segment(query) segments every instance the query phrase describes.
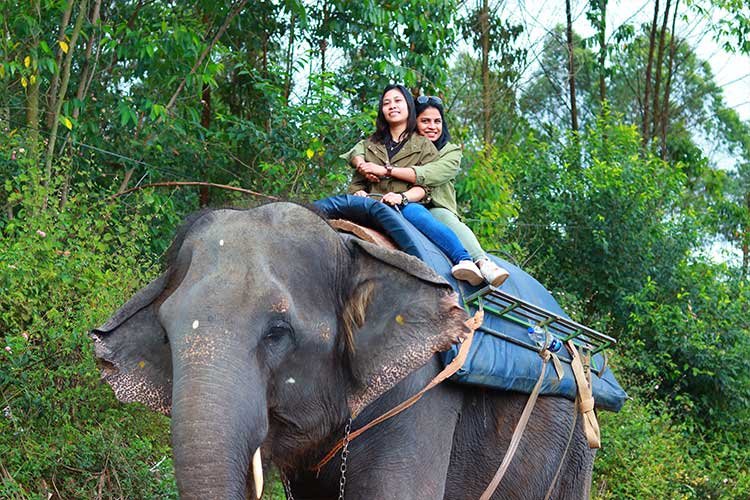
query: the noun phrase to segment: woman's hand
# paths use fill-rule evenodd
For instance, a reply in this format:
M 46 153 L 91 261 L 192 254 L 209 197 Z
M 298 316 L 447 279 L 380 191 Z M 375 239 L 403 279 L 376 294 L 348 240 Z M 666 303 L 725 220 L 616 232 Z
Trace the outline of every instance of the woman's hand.
M 367 197 L 368 195 L 368 193 L 367 192 L 363 190 L 359 190 L 352 194 L 355 196 L 363 197 Z
M 362 161 L 357 166 L 357 171 L 366 178 L 369 182 L 379 182 L 381 178 L 385 176 L 387 173 L 386 167 L 378 165 L 372 162 Z
M 401 193 L 397 193 L 389 192 L 382 197 L 381 201 L 391 206 L 399 206 L 402 204 L 403 198 Z

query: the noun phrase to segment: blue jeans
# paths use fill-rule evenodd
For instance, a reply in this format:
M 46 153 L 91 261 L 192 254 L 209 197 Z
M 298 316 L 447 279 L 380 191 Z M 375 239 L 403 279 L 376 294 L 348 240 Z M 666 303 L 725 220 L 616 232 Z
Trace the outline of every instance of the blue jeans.
M 419 230 L 443 252 L 450 260 L 454 265 L 463 260 L 472 260 L 469 254 L 453 231 L 433 217 L 429 211 L 422 205 L 418 203 L 411 203 L 406 206 L 401 208 L 401 212 L 407 220 Z

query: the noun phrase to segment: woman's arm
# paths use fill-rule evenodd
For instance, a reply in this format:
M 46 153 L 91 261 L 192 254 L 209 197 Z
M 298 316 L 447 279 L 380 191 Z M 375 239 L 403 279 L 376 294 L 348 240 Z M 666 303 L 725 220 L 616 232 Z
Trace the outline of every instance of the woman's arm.
M 411 168 L 414 176 L 414 183 L 430 187 L 434 187 L 453 180 L 459 172 L 462 155 L 461 147 L 455 144 L 449 143 L 444 146 L 438 159 L 422 165 L 417 165 Z
M 417 202 L 422 200 L 426 195 L 426 190 L 420 186 L 413 186 L 402 193 L 396 193 L 390 192 L 384 195 L 381 202 L 391 205 L 403 205 L 404 197 L 410 202 Z
M 362 175 L 371 182 L 377 182 L 388 174 L 386 167 L 372 162 L 365 161 L 365 140 L 360 141 L 348 151 L 339 157 L 344 159 Z M 411 183 L 415 183 L 417 177 L 413 169 L 408 167 L 404 168 L 396 167 L 391 170 L 391 177 Z
M 379 182 L 381 177 L 387 176 L 387 171 L 385 167 L 372 162 L 365 162 L 365 140 L 361 140 L 347 152 L 339 156 L 341 158 L 345 160 L 361 174 L 367 181 L 375 183 Z
M 413 184 L 430 187 L 435 187 L 453 180 L 460 169 L 462 154 L 460 146 L 448 142 L 440 152 L 434 152 L 426 150 L 415 166 L 402 168 L 396 167 L 391 170 L 391 177 Z M 385 167 L 365 162 L 363 158 L 352 157 L 352 163 L 359 172 L 368 177 L 372 175 L 382 178 L 386 175 Z
M 370 184 L 366 178 L 358 172 L 356 170 L 353 175 L 352 180 L 348 187 L 348 194 L 355 194 L 362 197 L 362 192 L 366 193 L 369 192 Z

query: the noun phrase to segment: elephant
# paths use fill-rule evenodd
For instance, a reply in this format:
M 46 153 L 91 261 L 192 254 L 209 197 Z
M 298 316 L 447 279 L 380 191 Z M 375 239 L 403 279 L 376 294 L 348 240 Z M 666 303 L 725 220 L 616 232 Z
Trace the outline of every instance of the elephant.
M 425 394 L 415 405 L 350 441 L 345 465 L 339 454 L 318 471 L 313 468 L 344 434 L 349 420 L 355 430 L 416 393 L 443 368 L 436 355 L 467 335 L 466 314 L 450 284 L 419 260 L 400 251 L 385 249 L 338 232 L 313 208 L 289 202 L 276 202 L 249 209 L 214 209 L 196 213 L 186 220 L 169 250 L 165 272 L 125 303 L 105 324 L 91 332 L 104 379 L 122 402 L 138 402 L 170 416 L 176 481 L 181 499 L 241 499 L 254 493 L 250 463 L 257 450 L 283 474 L 289 493 L 296 499 L 338 499 L 343 484 L 346 499 L 478 499 L 499 467 L 528 396 L 521 394 L 444 382 Z M 542 499 L 551 488 L 551 498 L 589 498 L 594 454 L 588 446 L 571 400 L 542 396 L 537 402 L 512 463 L 492 498 Z

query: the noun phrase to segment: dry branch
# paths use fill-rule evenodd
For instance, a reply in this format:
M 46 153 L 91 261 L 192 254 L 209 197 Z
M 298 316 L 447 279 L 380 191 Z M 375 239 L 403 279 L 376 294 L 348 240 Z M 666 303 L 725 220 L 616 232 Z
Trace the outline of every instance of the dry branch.
M 190 186 L 199 186 L 214 187 L 227 190 L 234 191 L 261 197 L 276 201 L 280 200 L 279 198 L 250 190 L 233 186 L 226 185 L 207 182 L 193 181 L 172 181 L 170 182 L 163 182 L 147 184 L 128 189 L 117 193 L 109 197 L 111 200 L 117 198 L 129 193 L 151 187 L 167 187 Z

